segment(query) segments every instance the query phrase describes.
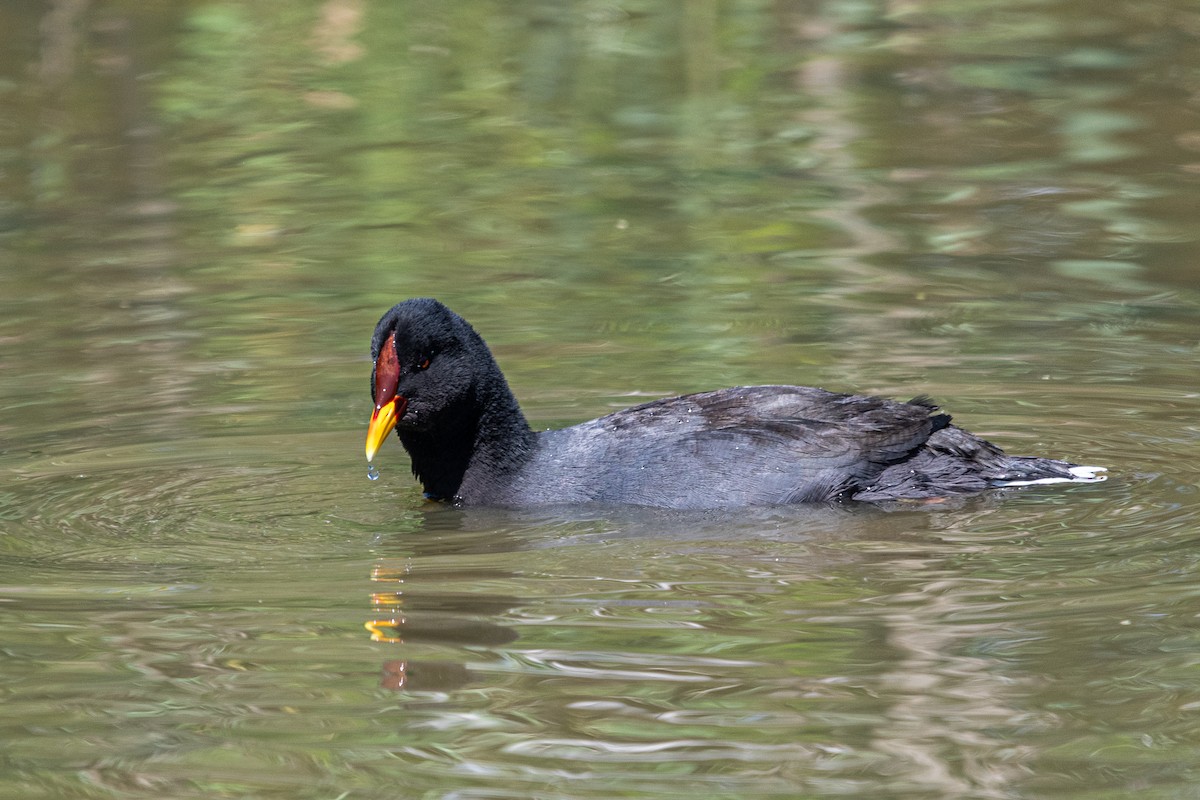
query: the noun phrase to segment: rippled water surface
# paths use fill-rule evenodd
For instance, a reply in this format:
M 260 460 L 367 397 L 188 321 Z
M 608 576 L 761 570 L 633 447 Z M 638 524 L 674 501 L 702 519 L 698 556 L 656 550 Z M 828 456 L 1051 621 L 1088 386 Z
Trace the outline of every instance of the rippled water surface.
M 1189 798 L 1200 785 L 1200 498 L 1197 489 L 1200 304 L 1200 10 L 1181 0 L 1136 5 L 787 2 L 435 4 L 316 0 L 296 3 L 17 3 L 0 10 L 0 734 L 0 797 L 29 798 L 962 798 Z M 796 507 L 698 513 L 587 507 L 505 512 L 424 503 L 397 442 L 385 444 L 372 482 L 361 454 L 369 408 L 367 343 L 377 317 L 396 300 L 436 295 L 468 318 L 489 341 L 535 426 L 569 425 L 648 398 L 742 383 L 801 383 L 901 397 L 930 393 L 963 425 L 1013 451 L 1109 465 L 1113 478 L 1100 485 L 1036 488 L 920 508 Z

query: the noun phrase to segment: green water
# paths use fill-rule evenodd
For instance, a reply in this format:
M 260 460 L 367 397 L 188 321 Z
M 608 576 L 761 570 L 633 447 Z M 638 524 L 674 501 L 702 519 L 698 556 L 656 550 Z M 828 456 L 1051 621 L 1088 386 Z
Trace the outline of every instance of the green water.
M 6 4 L 0 18 L 0 798 L 810 798 L 1186 798 L 1200 785 L 1199 392 L 1200 10 L 1192 4 L 736 2 L 427 3 L 369 1 Z M 799 383 L 900 397 L 931 393 L 964 426 L 1013 451 L 1109 466 L 1107 484 L 1033 489 L 930 510 L 794 508 L 691 514 L 635 509 L 454 510 L 424 503 L 395 440 L 375 458 L 382 477 L 369 481 L 362 447 L 370 408 L 368 342 L 377 317 L 397 300 L 427 294 L 463 313 L 491 344 L 533 425 L 567 425 L 654 397 L 742 383 Z

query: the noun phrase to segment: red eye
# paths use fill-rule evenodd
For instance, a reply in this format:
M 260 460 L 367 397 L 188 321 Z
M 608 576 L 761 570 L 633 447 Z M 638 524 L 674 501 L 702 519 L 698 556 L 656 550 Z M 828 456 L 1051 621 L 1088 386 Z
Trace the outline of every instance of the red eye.
M 430 364 L 430 358 L 426 357 L 421 359 L 416 366 L 416 371 L 422 371 L 428 368 Z

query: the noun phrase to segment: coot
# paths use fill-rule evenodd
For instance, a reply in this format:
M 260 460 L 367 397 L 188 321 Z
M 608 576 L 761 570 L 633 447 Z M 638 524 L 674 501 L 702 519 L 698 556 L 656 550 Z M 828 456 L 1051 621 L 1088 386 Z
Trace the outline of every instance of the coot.
M 372 337 L 372 396 L 376 406 L 367 432 L 366 455 L 369 462 L 394 427 L 411 458 L 412 468 L 429 498 L 461 504 L 514 507 L 591 502 L 695 509 L 842 500 L 873 502 L 934 499 L 1005 487 L 1043 483 L 1103 481 L 1105 469 L 1043 458 L 1009 456 L 995 446 L 957 427 L 925 396 L 906 402 L 792 386 L 736 387 L 652 401 L 562 430 L 532 431 L 488 347 L 468 322 L 434 299 L 402 301 L 382 316 Z

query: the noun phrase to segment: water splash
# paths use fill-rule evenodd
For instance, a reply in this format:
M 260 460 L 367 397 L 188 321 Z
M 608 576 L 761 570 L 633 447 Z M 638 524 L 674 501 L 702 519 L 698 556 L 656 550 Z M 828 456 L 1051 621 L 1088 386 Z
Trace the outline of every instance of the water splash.
M 377 468 L 374 464 L 370 463 L 368 465 L 367 476 L 369 480 L 374 481 L 378 480 L 380 476 L 379 470 Z

